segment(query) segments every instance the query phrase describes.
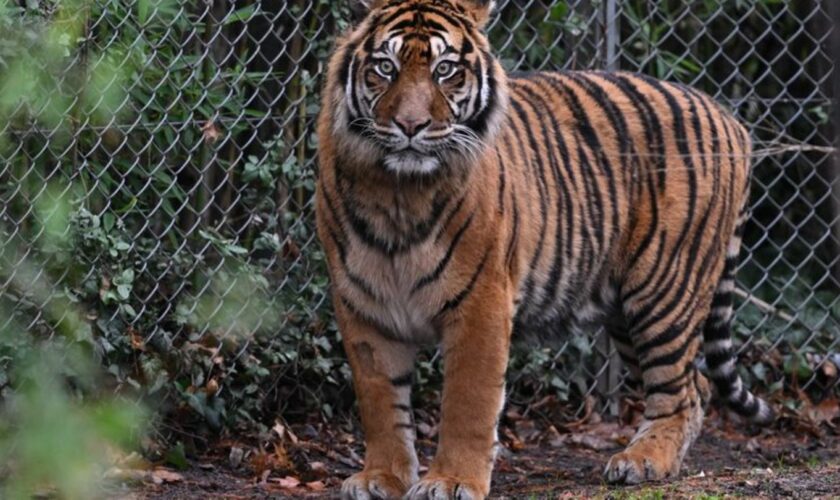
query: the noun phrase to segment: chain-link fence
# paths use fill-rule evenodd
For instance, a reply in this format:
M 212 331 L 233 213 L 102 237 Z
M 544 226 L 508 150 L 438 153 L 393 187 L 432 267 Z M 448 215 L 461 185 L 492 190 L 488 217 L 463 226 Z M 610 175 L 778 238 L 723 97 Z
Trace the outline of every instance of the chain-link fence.
M 276 411 L 309 411 L 313 405 L 328 413 L 348 405 L 347 374 L 331 319 L 323 257 L 314 234 L 313 203 L 316 138 L 313 133 L 320 80 L 335 33 L 347 26 L 348 8 L 343 2 L 290 0 L 240 1 L 99 0 L 70 2 L 26 0 L 16 4 L 0 2 L 0 229 L 4 243 L 0 244 L 0 320 L 48 338 L 66 317 L 52 305 L 58 298 L 82 310 L 88 324 L 72 341 L 91 345 L 118 387 L 132 387 L 217 426 L 233 420 L 251 421 Z M 823 391 L 836 379 L 840 328 L 840 163 L 834 150 L 838 109 L 833 57 L 840 53 L 833 29 L 834 0 L 709 0 L 686 2 L 591 0 L 501 0 L 488 33 L 508 70 L 548 70 L 593 68 L 636 71 L 697 86 L 728 107 L 751 129 L 756 145 L 753 216 L 747 231 L 739 276 L 737 331 L 750 381 Z M 621 370 L 606 338 L 595 334 L 548 349 L 527 349 L 511 361 L 515 400 L 551 392 L 563 399 L 592 394 L 611 396 L 621 389 Z M 419 378 L 433 377 L 436 355 L 422 363 Z M 16 341 L 3 340 L 0 352 L 13 352 Z

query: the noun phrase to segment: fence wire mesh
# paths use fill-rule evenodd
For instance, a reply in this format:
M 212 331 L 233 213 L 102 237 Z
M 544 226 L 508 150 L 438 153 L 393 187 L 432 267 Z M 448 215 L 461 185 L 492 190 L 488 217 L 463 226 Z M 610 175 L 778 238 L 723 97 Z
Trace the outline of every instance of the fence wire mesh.
M 335 33 L 346 27 L 348 5 L 324 0 L 205 1 L 193 2 L 159 0 L 68 2 L 41 0 L 6 5 L 0 38 L 0 266 L 3 329 L 13 323 L 49 337 L 67 317 L 53 306 L 56 296 L 82 310 L 89 325 L 77 339 L 91 343 L 119 385 L 145 386 L 150 394 L 173 382 L 191 406 L 209 420 L 225 418 L 224 404 L 245 401 L 257 391 L 263 398 L 262 409 L 286 409 L 296 397 L 328 400 L 326 392 L 342 393 L 347 379 L 331 323 L 323 256 L 315 239 L 312 197 L 316 167 L 314 126 L 321 78 Z M 737 334 L 751 379 L 770 383 L 785 379 L 800 387 L 825 389 L 835 379 L 840 337 L 840 164 L 836 152 L 837 92 L 833 65 L 839 47 L 833 28 L 833 0 L 710 0 L 687 2 L 592 0 L 501 0 L 488 31 L 495 48 L 509 70 L 609 69 L 633 71 L 686 83 L 706 91 L 730 109 L 750 128 L 757 147 L 751 213 L 739 269 Z M 621 371 L 608 340 L 597 333 L 513 360 L 516 383 L 528 375 L 530 396 L 547 390 L 611 398 L 623 389 Z M 528 366 L 550 368 L 533 382 Z M 74 28 L 55 37 L 56 27 L 73 20 Z M 56 228 L 52 216 L 63 208 L 68 215 Z M 586 362 L 567 363 L 583 353 Z M 248 382 L 254 372 L 263 383 Z

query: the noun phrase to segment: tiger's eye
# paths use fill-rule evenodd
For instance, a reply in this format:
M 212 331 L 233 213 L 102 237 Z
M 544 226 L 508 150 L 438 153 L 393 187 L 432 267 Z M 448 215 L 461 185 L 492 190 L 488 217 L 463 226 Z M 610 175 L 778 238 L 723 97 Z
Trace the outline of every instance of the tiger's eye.
M 444 61 L 439 63 L 435 69 L 435 73 L 436 77 L 440 78 L 444 78 L 450 76 L 455 71 L 455 66 L 452 62 Z
M 394 63 L 387 59 L 383 59 L 378 62 L 376 66 L 377 71 L 383 76 L 390 77 L 393 73 L 395 69 Z

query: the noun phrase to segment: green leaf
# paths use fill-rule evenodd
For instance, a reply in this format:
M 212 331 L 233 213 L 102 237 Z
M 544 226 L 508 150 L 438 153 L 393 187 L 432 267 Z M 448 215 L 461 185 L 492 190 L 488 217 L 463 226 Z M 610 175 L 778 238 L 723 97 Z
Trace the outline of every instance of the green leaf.
M 129 304 L 122 304 L 121 308 L 125 314 L 131 318 L 135 318 L 137 317 L 137 313 L 135 309 Z
M 223 25 L 228 25 L 237 22 L 245 22 L 249 20 L 253 17 L 257 10 L 257 4 L 253 4 L 242 8 L 233 12 L 224 20 Z
M 185 470 L 189 468 L 189 465 L 183 443 L 180 441 L 174 446 L 169 448 L 166 453 L 164 459 L 165 462 L 179 470 Z
M 104 215 L 103 213 L 103 228 L 107 231 L 111 231 L 113 228 L 115 224 L 115 220 L 116 220 L 113 214 L 109 213 L 105 213 Z

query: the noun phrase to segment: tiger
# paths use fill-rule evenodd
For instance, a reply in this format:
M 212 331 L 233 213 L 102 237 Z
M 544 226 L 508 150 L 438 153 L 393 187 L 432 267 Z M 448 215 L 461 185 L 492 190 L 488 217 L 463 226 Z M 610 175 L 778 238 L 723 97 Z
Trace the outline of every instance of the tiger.
M 495 2 L 484 0 L 352 0 L 359 17 L 338 37 L 327 67 L 317 125 L 318 173 L 315 200 L 317 230 L 327 261 L 335 317 L 349 363 L 365 440 L 364 469 L 342 482 L 341 498 L 481 499 L 489 495 L 511 343 L 520 331 L 557 331 L 557 325 L 603 325 L 633 380 L 639 382 L 645 403 L 643 418 L 628 447 L 610 458 L 603 472 L 608 483 L 630 484 L 676 477 L 690 444 L 698 437 L 713 384 L 719 397 L 746 420 L 763 425 L 774 419 L 771 407 L 748 390 L 739 375 L 730 330 L 737 263 L 743 228 L 748 218 L 751 140 L 745 128 L 712 98 L 691 87 L 626 72 L 585 71 L 506 73 L 490 46 L 485 30 Z M 417 350 L 436 345 L 442 354 L 444 376 L 437 450 L 424 476 L 420 478 L 411 396 Z

